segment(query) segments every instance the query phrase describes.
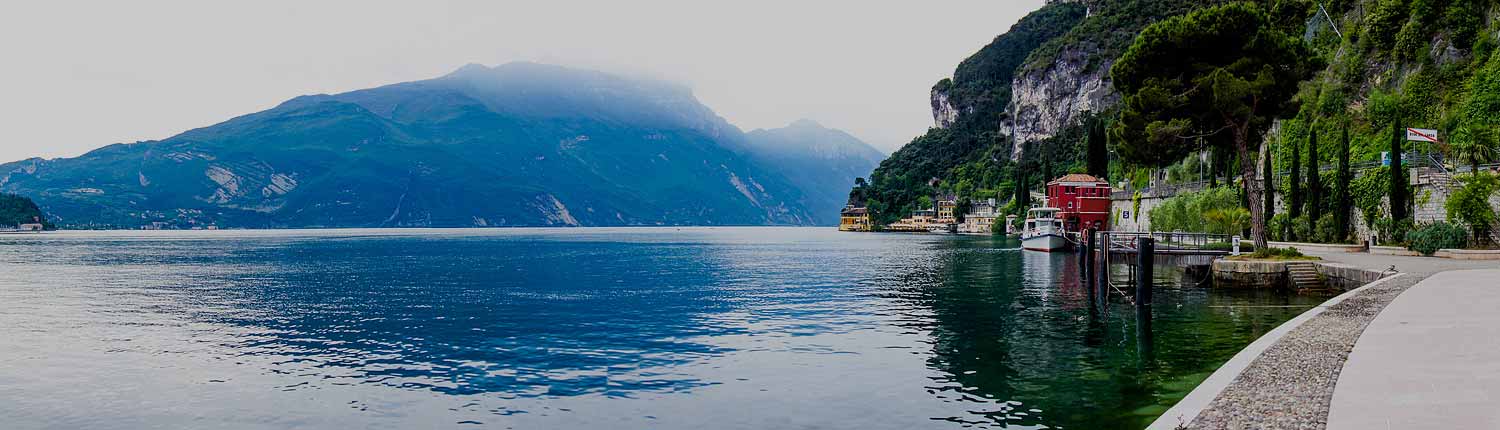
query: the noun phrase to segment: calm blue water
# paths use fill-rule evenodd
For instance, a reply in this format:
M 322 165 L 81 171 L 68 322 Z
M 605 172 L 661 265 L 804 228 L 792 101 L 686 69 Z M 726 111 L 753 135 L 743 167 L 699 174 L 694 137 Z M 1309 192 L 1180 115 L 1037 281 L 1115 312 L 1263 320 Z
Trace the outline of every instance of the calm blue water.
M 1074 277 L 1072 256 L 1021 252 L 1016 243 L 985 237 L 861 234 L 798 228 L 640 229 L 369 230 L 214 232 L 77 232 L 0 236 L 0 412 L 5 428 L 480 428 L 723 429 L 802 428 L 883 429 L 932 428 L 1141 428 L 1251 340 L 1320 300 L 1270 293 L 1165 287 L 1158 294 L 1150 341 L 1138 336 L 1135 315 L 1119 297 L 1111 313 L 1091 317 L 1087 298 Z M 1166 270 L 1159 283 L 1171 284 L 1175 275 Z

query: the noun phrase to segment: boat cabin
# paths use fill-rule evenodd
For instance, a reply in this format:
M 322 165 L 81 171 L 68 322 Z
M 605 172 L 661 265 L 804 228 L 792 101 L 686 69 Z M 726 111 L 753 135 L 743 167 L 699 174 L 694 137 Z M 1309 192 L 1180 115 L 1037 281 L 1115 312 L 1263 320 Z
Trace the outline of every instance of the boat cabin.
M 1041 207 L 1028 210 L 1024 232 L 1058 232 L 1063 226 L 1063 220 L 1057 217 L 1060 212 L 1060 208 L 1050 207 Z

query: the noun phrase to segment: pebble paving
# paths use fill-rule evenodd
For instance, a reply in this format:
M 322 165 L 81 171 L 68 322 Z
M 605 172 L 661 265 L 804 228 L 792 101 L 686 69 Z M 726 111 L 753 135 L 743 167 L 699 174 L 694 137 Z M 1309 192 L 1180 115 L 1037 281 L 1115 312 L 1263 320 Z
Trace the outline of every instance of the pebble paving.
M 1408 274 L 1367 289 L 1333 306 L 1294 329 L 1258 357 L 1203 410 L 1190 424 L 1178 425 L 1178 429 L 1324 429 L 1338 376 L 1361 333 L 1383 308 L 1403 292 L 1430 274 Z

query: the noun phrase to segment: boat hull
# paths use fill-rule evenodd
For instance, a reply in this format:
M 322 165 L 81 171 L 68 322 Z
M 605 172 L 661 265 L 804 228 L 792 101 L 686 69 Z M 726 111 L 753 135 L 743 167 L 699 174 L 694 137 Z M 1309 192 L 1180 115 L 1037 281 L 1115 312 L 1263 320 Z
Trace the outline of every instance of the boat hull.
M 1040 235 L 1030 236 L 1022 238 L 1022 247 L 1027 250 L 1047 252 L 1066 250 L 1069 243 L 1063 235 L 1053 234 L 1042 234 Z

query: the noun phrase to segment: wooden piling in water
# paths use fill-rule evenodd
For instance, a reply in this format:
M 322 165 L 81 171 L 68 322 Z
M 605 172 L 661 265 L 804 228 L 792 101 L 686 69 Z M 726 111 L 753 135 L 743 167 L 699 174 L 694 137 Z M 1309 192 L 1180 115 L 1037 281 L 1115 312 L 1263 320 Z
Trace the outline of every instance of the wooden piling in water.
M 1149 309 L 1152 301 L 1152 288 L 1154 272 L 1154 239 L 1149 237 L 1140 237 L 1138 241 L 1137 267 L 1136 274 L 1136 297 L 1135 301 L 1138 308 Z
M 1095 267 L 1094 263 L 1095 259 L 1095 240 L 1097 233 L 1095 229 L 1086 229 L 1083 241 L 1084 246 L 1083 257 L 1083 269 L 1081 274 L 1091 301 L 1097 301 L 1097 284 L 1093 274 Z
M 1095 247 L 1098 254 L 1096 257 L 1095 276 L 1095 280 L 1098 290 L 1100 307 L 1104 309 L 1108 309 L 1109 302 L 1110 286 L 1109 269 L 1112 247 L 1110 236 L 1110 232 L 1104 231 L 1097 234 L 1097 243 Z

